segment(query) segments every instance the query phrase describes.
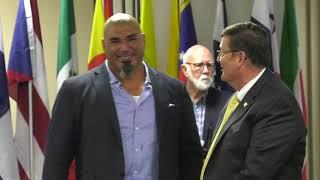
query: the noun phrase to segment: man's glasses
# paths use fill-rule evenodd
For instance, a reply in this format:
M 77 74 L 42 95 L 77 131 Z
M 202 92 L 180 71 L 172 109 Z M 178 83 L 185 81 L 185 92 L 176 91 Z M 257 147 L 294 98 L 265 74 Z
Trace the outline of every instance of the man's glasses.
M 208 70 L 213 70 L 214 66 L 214 64 L 212 63 L 187 63 L 185 64 L 189 64 L 193 65 L 196 70 L 203 70 L 204 66 L 206 66 Z
M 217 55 L 217 60 L 219 60 L 225 55 L 229 53 L 240 52 L 238 51 L 231 50 L 229 51 L 225 51 L 217 50 L 218 56 Z

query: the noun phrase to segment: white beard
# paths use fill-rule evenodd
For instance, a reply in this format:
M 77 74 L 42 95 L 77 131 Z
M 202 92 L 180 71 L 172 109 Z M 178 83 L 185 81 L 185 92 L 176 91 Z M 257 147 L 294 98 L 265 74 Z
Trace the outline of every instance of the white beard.
M 197 89 L 201 91 L 205 91 L 209 89 L 213 82 L 213 77 L 211 77 L 207 75 L 201 74 L 201 75 L 198 79 L 194 78 L 194 77 L 191 72 L 189 68 L 187 70 L 189 75 L 189 79 L 194 85 Z

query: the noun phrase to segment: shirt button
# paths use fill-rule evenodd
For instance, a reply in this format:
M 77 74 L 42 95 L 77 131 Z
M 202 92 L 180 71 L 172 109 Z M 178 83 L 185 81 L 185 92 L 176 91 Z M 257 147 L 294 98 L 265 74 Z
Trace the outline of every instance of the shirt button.
M 138 174 L 138 171 L 136 170 L 134 170 L 134 174 Z
M 139 130 L 139 127 L 137 127 L 134 129 Z
M 135 151 L 138 152 L 139 150 L 140 149 L 136 148 Z

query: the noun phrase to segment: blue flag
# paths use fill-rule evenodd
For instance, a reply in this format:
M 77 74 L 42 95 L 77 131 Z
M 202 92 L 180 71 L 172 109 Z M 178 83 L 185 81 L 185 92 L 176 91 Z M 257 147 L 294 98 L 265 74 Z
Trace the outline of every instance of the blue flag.
M 179 73 L 178 77 L 180 81 L 185 82 L 186 82 L 186 77 L 185 77 L 180 69 L 180 67 L 183 62 L 182 57 L 183 55 L 187 50 L 189 48 L 192 46 L 197 44 L 197 40 L 195 28 L 193 18 L 191 5 L 189 0 L 185 0 L 181 3 L 180 10 L 181 8 L 180 32 L 180 36 L 179 63 Z
M 7 84 L 7 80 L 5 68 L 4 54 L 3 51 L 2 36 L 1 21 L 0 23 L 0 89 L 1 87 L 0 94 L 0 180 L 5 179 L 19 179 L 18 166 L 17 162 L 16 151 L 13 140 L 12 126 L 11 117 L 9 106 L 9 98 Z

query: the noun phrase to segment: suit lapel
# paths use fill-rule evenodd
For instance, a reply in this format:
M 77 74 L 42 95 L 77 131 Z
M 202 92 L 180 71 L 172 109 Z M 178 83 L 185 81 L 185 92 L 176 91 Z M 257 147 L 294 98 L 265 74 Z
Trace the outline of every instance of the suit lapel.
M 215 146 L 216 146 L 230 127 L 236 122 L 241 119 L 241 118 L 249 109 L 254 103 L 257 95 L 259 94 L 265 82 L 272 74 L 267 68 L 265 71 L 255 84 L 252 87 L 238 105 L 234 111 L 230 116 L 228 120 L 221 131 L 216 141 Z M 227 106 L 230 100 L 230 98 L 228 102 L 225 106 L 219 118 L 219 126 L 221 122 Z M 216 133 L 217 129 L 216 127 L 214 133 Z
M 116 110 L 112 94 L 109 77 L 108 74 L 105 64 L 104 64 L 95 69 L 93 80 L 93 84 L 95 88 L 97 97 L 98 97 L 98 101 L 100 101 L 101 106 L 105 108 L 105 113 L 101 114 L 100 117 L 105 117 L 106 120 L 110 120 L 115 133 L 115 137 L 118 141 L 120 145 L 122 145 L 121 134 Z
M 203 133 L 203 137 L 206 141 L 208 134 L 208 132 L 210 127 L 213 128 L 211 132 L 215 129 L 214 123 L 216 123 L 217 125 L 218 119 L 214 120 L 216 118 L 218 118 L 220 112 L 218 112 L 217 107 L 218 109 L 218 105 L 217 98 L 218 100 L 217 94 L 215 90 L 209 89 L 208 94 L 206 100 L 206 105 L 204 123 Z M 217 121 L 215 122 L 213 121 Z
M 162 136 L 164 132 L 166 120 L 166 118 L 164 118 L 166 112 L 165 105 L 168 105 L 165 100 L 169 99 L 168 98 L 166 93 L 162 93 L 166 91 L 166 90 L 162 84 L 161 80 L 159 77 L 159 73 L 148 67 L 150 79 L 152 83 L 153 94 L 154 98 L 155 106 L 156 118 L 157 130 L 157 134 L 159 142 L 160 144 L 161 142 Z

